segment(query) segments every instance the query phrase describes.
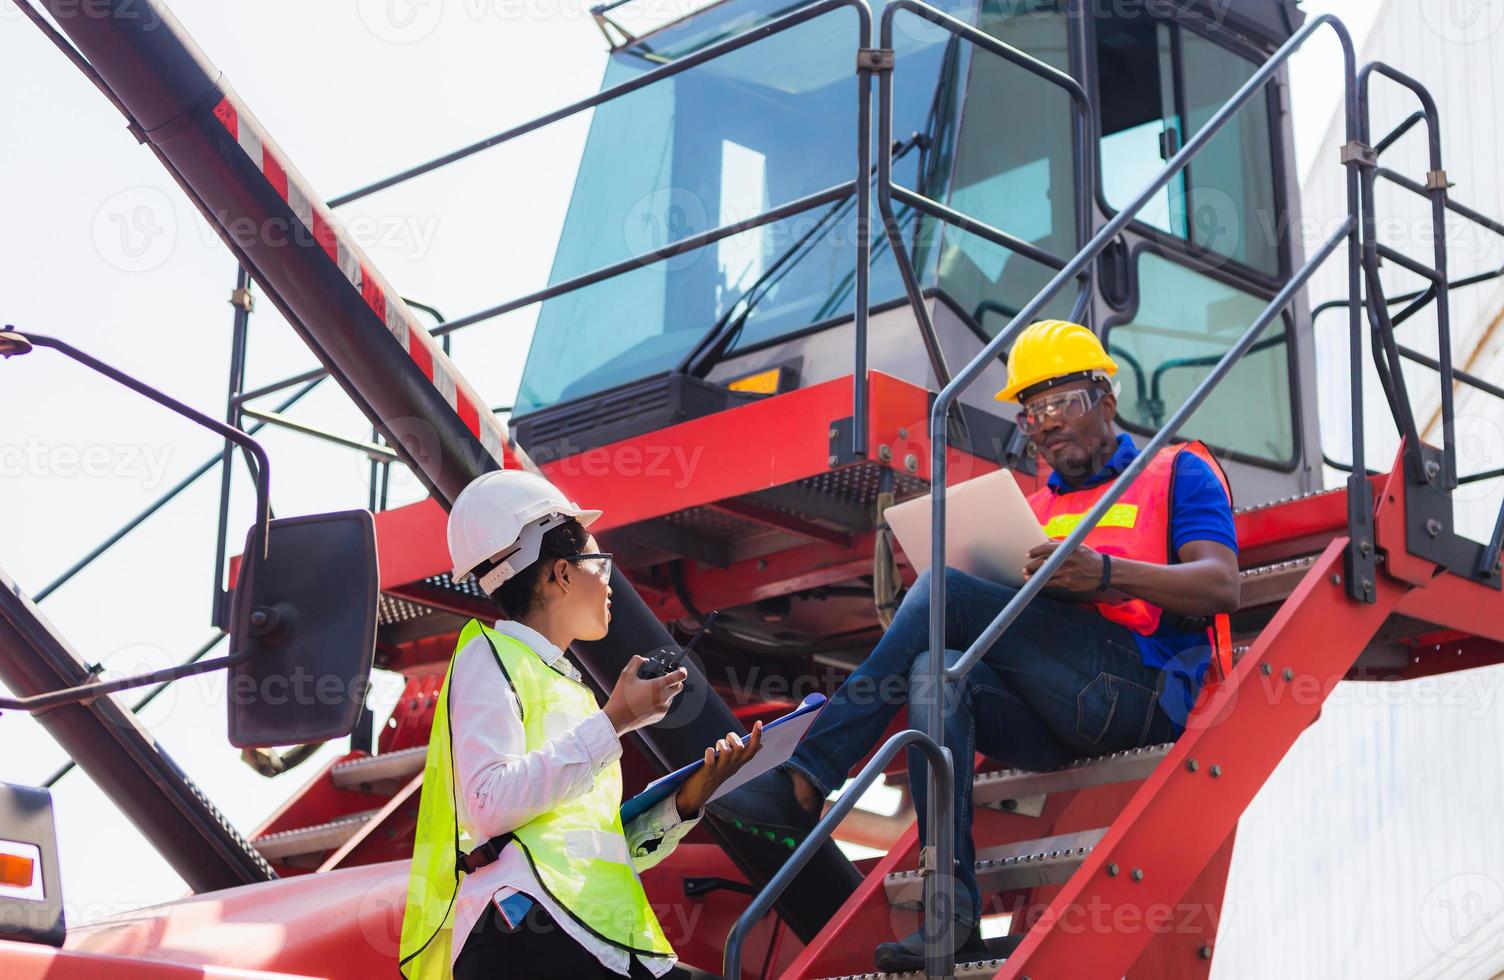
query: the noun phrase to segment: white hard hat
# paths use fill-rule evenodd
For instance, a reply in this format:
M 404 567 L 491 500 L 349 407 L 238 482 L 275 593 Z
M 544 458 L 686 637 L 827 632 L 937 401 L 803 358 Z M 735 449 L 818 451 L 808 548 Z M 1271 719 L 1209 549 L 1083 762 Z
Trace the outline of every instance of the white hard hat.
M 582 509 L 565 497 L 559 489 L 543 477 L 523 470 L 507 469 L 487 472 L 467 485 L 453 504 L 448 523 L 448 546 L 454 566 L 452 577 L 457 584 L 484 563 L 499 562 L 497 567 L 479 576 L 478 584 L 488 596 L 503 583 L 537 560 L 543 534 L 572 517 L 588 528 L 603 512 Z

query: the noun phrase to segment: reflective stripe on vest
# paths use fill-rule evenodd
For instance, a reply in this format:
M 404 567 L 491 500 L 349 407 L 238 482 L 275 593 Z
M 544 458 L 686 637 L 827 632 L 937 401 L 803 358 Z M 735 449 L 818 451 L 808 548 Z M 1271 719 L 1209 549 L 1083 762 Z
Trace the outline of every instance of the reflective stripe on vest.
M 663 957 L 673 955 L 630 859 L 620 818 L 621 774 L 619 762 L 602 769 L 586 792 L 514 830 L 514 838 L 545 891 L 573 918 L 594 935 L 630 952 Z M 481 843 L 464 837 L 458 820 L 448 703 L 453 660 L 436 704 L 425 771 L 401 943 L 401 972 L 411 980 L 437 980 L 450 976 L 454 900 L 463 876 L 455 868 L 456 857 Z M 459 635 L 456 653 L 477 635 L 486 636 L 519 701 L 529 753 L 543 747 L 566 718 L 577 723 L 600 709 L 591 690 L 550 668 L 524 643 L 472 620 Z
M 1170 515 L 1175 464 L 1180 452 L 1189 451 L 1202 459 L 1217 476 L 1231 504 L 1231 491 L 1225 474 L 1205 444 L 1194 441 L 1162 448 L 1084 540 L 1084 544 L 1100 553 L 1159 564 L 1172 563 Z M 1045 485 L 1027 498 L 1047 537 L 1060 541 L 1071 533 L 1112 486 L 1112 479 L 1091 487 L 1060 494 Z M 1164 610 L 1142 599 L 1129 598 L 1122 601 L 1094 603 L 1098 613 L 1145 636 L 1153 634 L 1160 624 Z M 1216 616 L 1207 636 L 1213 652 L 1211 668 L 1213 682 L 1226 676 L 1232 667 L 1228 617 L 1224 614 Z

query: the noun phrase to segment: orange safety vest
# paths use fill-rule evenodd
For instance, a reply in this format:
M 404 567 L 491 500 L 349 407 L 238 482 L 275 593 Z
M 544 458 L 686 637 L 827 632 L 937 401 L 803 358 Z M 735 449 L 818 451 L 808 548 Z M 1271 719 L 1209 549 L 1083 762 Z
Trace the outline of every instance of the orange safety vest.
M 1160 564 L 1172 564 L 1170 513 L 1176 459 L 1182 450 L 1192 452 L 1206 462 L 1219 479 L 1231 502 L 1231 491 L 1226 475 L 1204 443 L 1193 441 L 1162 448 L 1085 539 L 1084 544 L 1101 553 Z M 1073 531 L 1111 487 L 1112 479 L 1094 486 L 1061 494 L 1046 485 L 1026 498 L 1048 537 L 1060 541 Z M 1136 597 L 1120 601 L 1094 603 L 1098 613 L 1145 636 L 1156 632 L 1164 611 L 1159 607 Z M 1217 614 L 1207 632 L 1212 651 L 1208 686 L 1221 681 L 1232 671 L 1229 616 Z

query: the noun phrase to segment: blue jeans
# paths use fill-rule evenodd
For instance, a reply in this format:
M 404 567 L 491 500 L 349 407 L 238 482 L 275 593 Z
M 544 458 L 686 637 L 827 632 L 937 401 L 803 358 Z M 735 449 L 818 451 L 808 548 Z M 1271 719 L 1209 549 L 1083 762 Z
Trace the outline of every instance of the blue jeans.
M 1184 729 L 1161 705 L 1161 694 L 1178 690 L 1184 681 L 1173 664 L 1161 671 L 1144 665 L 1132 632 L 1088 607 L 1040 597 L 1036 598 L 960 683 L 947 684 L 944 732 L 954 763 L 958 915 L 971 920 L 981 909 L 971 831 L 974 752 L 979 751 L 1008 767 L 1038 771 L 1057 768 L 1077 759 L 1175 739 Z M 827 794 L 844 783 L 851 769 L 877 744 L 900 706 L 908 705 L 911 726 L 927 729 L 924 705 L 937 702 L 929 690 L 929 572 L 925 572 L 910 589 L 881 641 L 831 698 L 787 764 Z M 947 568 L 946 662 L 955 663 L 1017 590 Z M 909 748 L 909 783 L 924 834 L 927 765 L 921 752 Z M 1165 700 L 1178 703 L 1184 695 L 1178 692 Z

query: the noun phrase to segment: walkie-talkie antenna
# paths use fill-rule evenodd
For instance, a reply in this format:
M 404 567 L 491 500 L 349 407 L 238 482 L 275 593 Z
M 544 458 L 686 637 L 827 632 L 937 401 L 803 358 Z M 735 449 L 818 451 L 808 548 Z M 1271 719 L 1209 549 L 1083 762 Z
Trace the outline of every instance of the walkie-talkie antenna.
M 719 614 L 718 610 L 712 610 L 705 618 L 699 628 L 680 652 L 676 660 L 682 660 L 683 656 L 689 652 L 706 632 L 710 626 Z

